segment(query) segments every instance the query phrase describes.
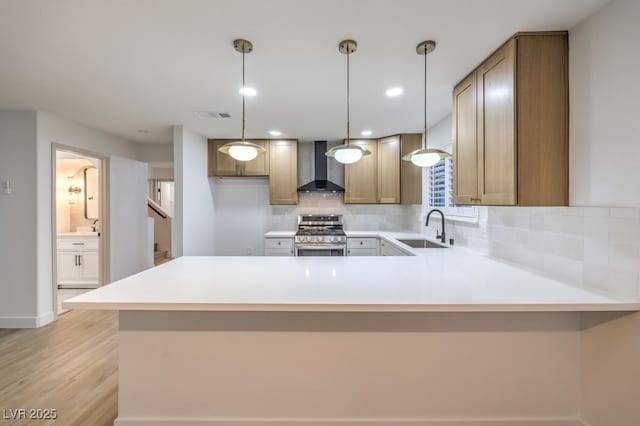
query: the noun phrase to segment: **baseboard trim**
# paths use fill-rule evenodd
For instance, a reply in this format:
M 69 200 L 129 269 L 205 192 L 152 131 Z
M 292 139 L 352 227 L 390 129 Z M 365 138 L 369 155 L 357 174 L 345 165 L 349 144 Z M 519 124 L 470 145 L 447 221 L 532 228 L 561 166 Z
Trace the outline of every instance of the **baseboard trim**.
M 54 312 L 49 312 L 39 316 L 10 316 L 0 317 L 0 328 L 36 328 L 41 327 L 48 324 L 52 322 L 54 318 Z
M 151 426 L 155 425 L 168 426 L 221 426 L 225 425 L 242 426 L 274 426 L 279 425 L 302 426 L 436 426 L 586 426 L 583 422 L 576 418 L 481 418 L 475 419 L 437 418 L 186 418 L 164 418 L 118 417 L 113 426 Z

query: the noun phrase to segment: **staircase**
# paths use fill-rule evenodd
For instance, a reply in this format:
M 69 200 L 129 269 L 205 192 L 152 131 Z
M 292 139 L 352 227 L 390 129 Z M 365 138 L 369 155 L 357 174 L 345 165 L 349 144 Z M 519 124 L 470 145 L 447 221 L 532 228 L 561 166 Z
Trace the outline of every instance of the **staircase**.
M 155 251 L 154 252 L 154 265 L 158 265 L 166 262 L 172 259 L 168 256 L 168 251 L 166 250 L 157 250 Z
M 157 265 L 171 260 L 170 254 L 171 252 L 171 217 L 156 203 L 152 200 L 148 198 L 148 216 L 154 219 L 154 264 Z

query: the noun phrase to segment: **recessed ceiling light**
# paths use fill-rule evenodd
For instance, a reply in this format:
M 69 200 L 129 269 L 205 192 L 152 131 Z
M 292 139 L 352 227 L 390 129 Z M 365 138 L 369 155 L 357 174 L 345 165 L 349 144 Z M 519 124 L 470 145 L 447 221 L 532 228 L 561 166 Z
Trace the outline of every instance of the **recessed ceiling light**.
M 372 131 L 370 130 L 363 130 L 361 133 L 362 136 L 368 136 L 372 135 Z
M 254 88 L 248 87 L 244 87 L 239 90 L 240 94 L 244 96 L 251 97 L 255 96 L 257 93 L 257 92 Z
M 272 130 L 269 132 L 271 136 L 280 136 L 281 134 L 281 132 L 277 130 Z
M 388 97 L 396 97 L 402 94 L 403 93 L 403 89 L 399 87 L 395 87 L 389 89 L 385 92 Z

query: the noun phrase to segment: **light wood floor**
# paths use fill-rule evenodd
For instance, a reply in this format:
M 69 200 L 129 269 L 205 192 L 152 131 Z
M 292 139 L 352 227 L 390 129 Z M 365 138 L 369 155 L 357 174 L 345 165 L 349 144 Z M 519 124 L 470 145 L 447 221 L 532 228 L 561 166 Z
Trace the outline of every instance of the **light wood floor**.
M 38 329 L 0 329 L 0 424 L 86 426 L 112 425 L 117 415 L 117 313 L 102 311 L 70 311 L 59 317 L 56 322 Z M 56 421 L 31 420 L 10 421 L 2 418 L 3 409 L 55 408 L 59 413 Z

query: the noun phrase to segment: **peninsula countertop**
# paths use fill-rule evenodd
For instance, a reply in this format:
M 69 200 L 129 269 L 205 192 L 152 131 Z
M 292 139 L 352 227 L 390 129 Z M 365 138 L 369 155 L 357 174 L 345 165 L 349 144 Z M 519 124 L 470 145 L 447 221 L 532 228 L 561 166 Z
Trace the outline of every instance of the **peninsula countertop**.
M 393 242 L 415 256 L 381 257 L 182 257 L 65 301 L 62 307 L 76 309 L 198 311 L 364 312 L 490 312 L 551 311 L 640 311 L 640 301 L 614 298 L 569 285 L 461 247 L 414 249 L 398 242 L 396 238 L 416 237 L 421 233 L 349 232 L 349 236 L 376 236 Z

